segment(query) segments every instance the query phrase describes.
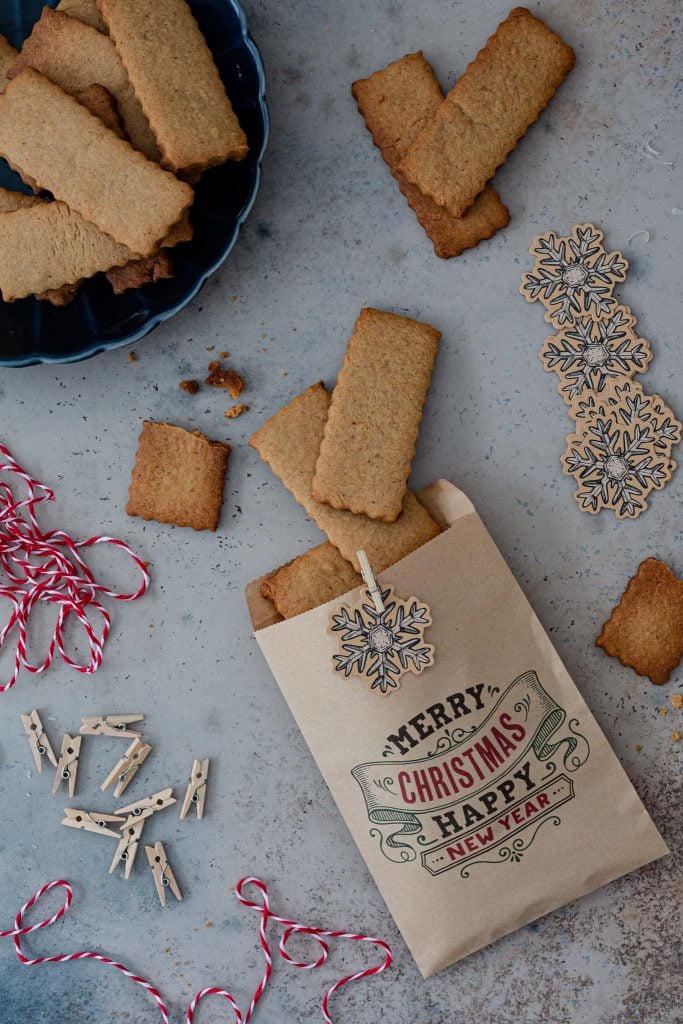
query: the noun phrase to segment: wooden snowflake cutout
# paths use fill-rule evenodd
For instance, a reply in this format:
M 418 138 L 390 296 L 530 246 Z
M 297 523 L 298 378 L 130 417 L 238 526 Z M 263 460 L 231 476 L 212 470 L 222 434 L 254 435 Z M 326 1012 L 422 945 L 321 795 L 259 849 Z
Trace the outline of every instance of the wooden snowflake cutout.
M 628 263 L 620 252 L 607 253 L 603 245 L 603 233 L 592 224 L 575 225 L 569 237 L 562 237 L 551 231 L 536 237 L 528 251 L 535 257 L 533 271 L 523 274 L 519 292 L 530 302 L 541 301 L 546 308 L 545 319 L 558 328 L 575 323 L 580 316 L 591 315 L 596 319 L 608 317 L 617 306 L 613 294 L 614 286 L 625 279 Z
M 598 321 L 590 316 L 578 317 L 573 325 L 562 328 L 558 334 L 547 338 L 541 351 L 540 356 L 546 370 L 557 374 L 559 378 L 558 390 L 570 408 L 571 416 L 578 401 L 585 401 L 590 394 L 600 395 L 610 383 L 625 383 L 637 373 L 644 372 L 653 357 L 649 343 L 637 335 L 635 318 L 627 307 L 617 306 L 609 317 Z
M 669 456 L 674 446 L 680 442 L 683 432 L 683 424 L 677 420 L 674 414 L 662 397 L 656 394 L 649 394 L 644 391 L 641 384 L 635 381 L 611 380 L 600 395 L 590 394 L 576 403 L 572 410 L 572 415 L 579 425 L 578 429 L 583 429 L 580 421 L 585 421 L 597 414 L 605 416 L 615 411 L 619 421 L 626 425 L 631 425 L 637 420 L 650 426 L 654 441 L 655 448 Z
M 575 496 L 582 510 L 597 514 L 602 508 L 610 508 L 619 519 L 638 517 L 647 508 L 647 499 L 652 490 L 661 489 L 671 477 L 676 467 L 671 455 L 672 446 L 680 439 L 681 426 L 658 396 L 645 395 L 638 385 L 628 382 L 600 401 L 577 422 L 577 432 L 569 436 L 562 462 L 565 473 L 572 475 L 579 485 Z
M 347 678 L 354 675 L 364 679 L 372 690 L 384 696 L 398 689 L 403 675 L 408 672 L 419 674 L 434 663 L 434 647 L 424 641 L 424 631 L 432 622 L 430 609 L 413 597 L 403 600 L 395 596 L 391 587 L 381 590 L 380 611 L 369 589 L 364 589 L 358 603 L 351 606 L 342 605 L 337 613 L 332 614 L 330 632 L 339 638 L 339 653 L 334 656 L 334 669 Z

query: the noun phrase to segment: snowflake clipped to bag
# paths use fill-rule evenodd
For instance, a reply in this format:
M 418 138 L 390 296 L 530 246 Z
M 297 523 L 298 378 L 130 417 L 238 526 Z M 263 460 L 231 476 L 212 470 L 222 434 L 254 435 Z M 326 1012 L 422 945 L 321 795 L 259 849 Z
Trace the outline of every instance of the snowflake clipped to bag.
M 604 234 L 592 224 L 574 226 L 571 236 L 561 237 L 550 231 L 535 238 L 529 250 L 535 258 L 533 271 L 523 274 L 519 292 L 530 302 L 541 301 L 546 308 L 545 319 L 558 328 L 575 322 L 577 317 L 590 313 L 597 319 L 609 316 L 617 302 L 612 296 L 615 285 L 625 279 L 628 263 L 620 252 L 607 253 L 602 244 Z
M 333 613 L 329 629 L 332 635 L 338 635 L 340 652 L 334 656 L 334 669 L 348 677 L 355 675 L 365 679 L 372 689 L 384 696 L 399 688 L 402 676 L 408 672 L 419 674 L 434 663 L 434 647 L 424 641 L 424 631 L 432 622 L 430 608 L 413 597 L 403 600 L 395 596 L 392 587 L 381 589 L 374 577 L 365 552 L 358 551 L 358 561 L 367 589 L 362 591 L 359 601 L 353 606 L 342 605 L 338 613 Z
M 372 689 L 384 695 L 398 688 L 402 677 L 407 672 L 419 674 L 434 662 L 434 647 L 424 642 L 424 631 L 432 622 L 429 609 L 414 598 L 404 601 L 395 597 L 390 587 L 381 592 L 384 609 L 381 613 L 371 604 L 369 591 L 365 591 L 366 600 L 353 607 L 342 606 L 340 612 L 332 616 L 331 632 L 341 633 L 340 644 L 341 654 L 334 655 L 335 671 L 344 673 L 345 677 L 356 675 L 366 679 Z

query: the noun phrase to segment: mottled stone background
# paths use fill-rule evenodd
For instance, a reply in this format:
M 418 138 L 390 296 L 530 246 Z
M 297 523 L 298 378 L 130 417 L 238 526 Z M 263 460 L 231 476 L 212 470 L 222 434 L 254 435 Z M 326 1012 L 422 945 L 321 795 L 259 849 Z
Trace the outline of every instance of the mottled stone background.
M 77 904 L 67 920 L 28 944 L 36 953 L 94 946 L 124 960 L 163 987 L 178 1023 L 193 989 L 210 983 L 230 985 L 244 1005 L 260 974 L 253 914 L 238 907 L 228 888 L 245 872 L 268 879 L 279 911 L 332 926 L 359 928 L 390 939 L 397 963 L 384 977 L 352 986 L 334 1001 L 337 1024 L 384 1020 L 402 1024 L 673 1024 L 681 1019 L 680 867 L 672 856 L 538 921 L 424 983 L 391 920 L 250 634 L 243 596 L 245 582 L 319 541 L 318 531 L 245 443 L 250 433 L 291 396 L 319 378 L 333 383 L 354 318 L 363 303 L 408 312 L 437 324 L 444 335 L 415 464 L 416 487 L 443 475 L 460 485 L 475 503 L 669 844 L 680 847 L 680 750 L 670 738 L 683 719 L 657 714 L 682 678 L 659 690 L 593 648 L 596 633 L 640 559 L 654 553 L 683 573 L 680 472 L 637 523 L 580 514 L 558 463 L 570 422 L 537 353 L 547 331 L 540 306 L 527 305 L 516 290 L 535 233 L 593 219 L 632 263 L 620 296 L 634 311 L 656 354 L 646 382 L 683 411 L 680 274 L 683 194 L 680 171 L 680 2 L 676 0 L 530 3 L 577 49 L 577 69 L 495 179 L 513 218 L 508 230 L 453 262 L 437 261 L 363 127 L 349 92 L 350 83 L 406 52 L 423 48 L 445 87 L 453 82 L 509 9 L 502 0 L 252 1 L 247 4 L 252 30 L 265 58 L 273 126 L 261 193 L 233 256 L 186 311 L 138 346 L 135 364 L 120 350 L 79 365 L 1 372 L 2 437 L 31 471 L 56 487 L 59 501 L 50 518 L 78 535 L 109 531 L 128 540 L 153 563 L 155 586 L 144 603 L 117 609 L 104 668 L 92 679 L 56 667 L 41 679 L 26 678 L 0 702 L 0 928 L 41 882 L 62 875 L 75 883 Z M 55 742 L 85 714 L 143 710 L 154 751 L 129 792 L 132 797 L 169 784 L 182 787 L 194 753 L 213 759 L 206 819 L 182 824 L 171 810 L 149 826 L 146 839 L 166 839 L 186 901 L 161 912 L 143 854 L 129 883 L 107 874 L 113 849 L 107 841 L 59 827 L 63 797 L 50 798 L 50 778 L 33 773 L 18 715 L 37 705 Z M 123 511 L 140 422 L 147 417 L 197 427 L 234 445 L 220 530 L 215 537 L 127 519 Z M 0 945 L 0 1020 L 2 1024 L 155 1021 L 156 1010 L 145 995 L 120 976 L 88 963 L 32 969 L 19 966 L 8 941 Z M 290 1024 L 318 1020 L 322 989 L 364 955 L 339 949 L 319 972 L 295 972 L 281 963 L 256 1020 Z M 203 373 L 209 345 L 228 350 L 247 382 L 248 416 L 226 422 L 223 392 L 184 395 L 176 382 Z M 85 743 L 76 805 L 108 806 L 97 786 L 119 754 L 120 740 Z M 204 1007 L 202 1022 L 229 1020 L 228 1006 Z M 659 162 L 644 150 L 649 138 L 670 163 Z

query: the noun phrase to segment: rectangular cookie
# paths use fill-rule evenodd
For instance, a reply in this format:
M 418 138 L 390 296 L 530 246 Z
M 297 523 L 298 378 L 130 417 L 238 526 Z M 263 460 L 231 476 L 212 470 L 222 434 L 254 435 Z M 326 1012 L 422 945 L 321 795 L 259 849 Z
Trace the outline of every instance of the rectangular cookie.
M 107 30 L 98 8 L 96 0 L 60 0 L 57 6 L 57 10 L 66 14 L 73 18 L 85 23 L 105 34 Z
M 170 262 L 168 255 L 163 253 L 165 249 L 171 249 L 183 242 L 191 242 L 195 232 L 189 216 L 189 211 L 185 211 L 179 221 L 169 232 L 164 240 L 164 248 L 154 256 L 149 256 L 131 262 L 143 265 L 146 269 L 139 269 L 131 274 L 125 288 L 118 290 L 115 286 L 114 290 L 118 295 L 130 288 L 140 287 L 131 283 L 137 278 L 144 278 L 143 284 L 173 275 L 167 272 Z M 120 138 L 127 137 L 113 94 L 101 85 L 89 85 L 87 89 L 77 93 L 75 98 Z M 125 267 L 114 267 L 119 284 L 124 281 Z
M 427 324 L 376 309 L 362 309 L 354 328 L 332 397 L 312 486 L 313 499 L 328 505 L 389 523 L 396 521 L 402 511 L 423 410 L 441 333 Z
M 0 153 L 29 185 L 48 191 L 120 243 L 141 256 L 151 255 L 190 206 L 193 198 L 192 189 L 117 137 L 79 102 L 32 68 L 24 68 L 0 96 Z
M 106 276 L 115 294 L 119 295 L 151 283 L 173 278 L 174 274 L 174 268 L 173 261 L 166 248 L 162 248 L 157 254 L 138 260 L 131 261 L 124 266 L 110 268 L 106 271 Z
M 17 57 L 17 52 L 4 35 L 0 35 L 0 92 L 4 91 L 7 84 L 7 74 Z
M 44 201 L 40 197 L 19 192 L 0 187 L 0 213 L 10 213 L 22 209 L 30 208 Z
M 67 93 L 76 96 L 94 84 L 105 87 L 115 99 L 128 137 L 132 145 L 151 160 L 158 161 L 160 154 L 148 121 L 130 83 L 122 62 L 112 41 L 94 28 L 60 11 L 45 7 L 18 55 L 8 77 L 16 77 L 23 68 L 31 67 L 43 74 Z
M 27 209 L 45 201 L 39 197 L 1 188 L 0 189 L 0 213 L 11 213 L 21 209 Z M 55 289 L 50 289 L 36 296 L 40 300 L 48 301 L 55 306 L 65 306 L 74 299 L 78 290 L 78 284 L 67 284 Z
M 171 424 L 145 421 L 142 428 L 125 511 L 128 515 L 194 529 L 216 531 L 223 499 L 224 482 L 230 447 L 224 443 L 211 441 L 198 431 L 191 432 Z
M 103 122 L 109 130 L 113 131 L 119 138 L 128 138 L 113 95 L 103 86 L 95 83 L 74 94 L 76 99 Z
M 573 66 L 575 58 L 574 51 L 543 23 L 524 8 L 515 8 L 491 37 L 398 163 L 398 170 L 405 178 L 455 217 L 462 216 L 547 104 Z
M 261 427 L 249 440 L 250 446 L 254 448 L 348 562 L 358 571 L 357 550 L 364 549 L 375 572 L 382 571 L 439 534 L 441 530 L 410 491 L 405 498 L 403 512 L 395 523 L 386 523 L 334 508 L 316 501 L 310 492 L 327 419 L 330 397 L 323 384 L 319 382 L 294 399 Z
M 147 257 L 133 260 L 122 266 L 111 267 L 105 274 L 116 296 L 157 281 L 174 278 L 174 264 L 168 250 L 183 242 L 192 240 L 193 230 L 188 211 L 183 217 L 164 240 L 163 245 L 159 252 Z M 105 88 L 95 83 L 79 94 L 75 97 L 121 138 L 127 137 L 113 97 Z M 50 301 L 55 302 L 54 293 L 50 293 Z
M 374 142 L 398 183 L 400 189 L 433 244 L 436 255 L 442 258 L 454 257 L 491 236 L 509 223 L 509 212 L 492 186 L 487 184 L 463 216 L 455 218 L 409 182 L 398 169 L 399 161 L 425 125 L 436 112 L 443 101 L 443 94 L 431 66 L 420 51 L 403 57 L 365 79 L 353 82 L 352 93 Z
M 328 602 L 363 584 L 362 578 L 354 571 L 353 567 L 330 542 L 325 542 L 267 576 L 261 583 L 261 595 L 271 601 L 282 618 L 291 618 Z
M 131 257 L 130 250 L 102 232 L 62 202 L 46 202 L 39 200 L 32 204 L 22 202 L 22 207 L 14 212 L 0 212 L 0 291 L 5 302 L 9 302 L 31 295 L 37 295 L 78 282 L 110 267 L 127 263 Z
M 162 157 L 162 165 L 180 174 L 193 174 L 231 159 L 241 160 L 248 151 L 247 141 L 231 105 L 207 44 L 185 0 L 99 0 L 99 9 L 126 69 L 131 83 L 154 132 Z

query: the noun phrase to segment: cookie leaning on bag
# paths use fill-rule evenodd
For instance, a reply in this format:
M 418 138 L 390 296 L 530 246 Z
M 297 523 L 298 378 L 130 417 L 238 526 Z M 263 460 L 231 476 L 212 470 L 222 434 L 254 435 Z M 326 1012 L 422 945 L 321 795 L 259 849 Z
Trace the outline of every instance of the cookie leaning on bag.
M 263 594 L 273 601 L 284 618 L 349 590 L 348 582 L 358 570 L 357 550 L 364 549 L 374 570 L 380 572 L 439 534 L 440 528 L 406 486 L 440 332 L 426 324 L 375 309 L 364 309 L 359 316 L 336 389 L 331 396 L 320 382 L 292 400 L 251 437 L 250 443 L 339 551 L 333 555 L 325 546 L 291 562 L 281 580 L 277 571 L 264 584 Z M 362 506 L 395 518 L 385 522 L 356 511 Z M 320 572 L 321 558 L 330 574 L 324 581 Z M 321 499 L 328 494 L 335 506 Z

